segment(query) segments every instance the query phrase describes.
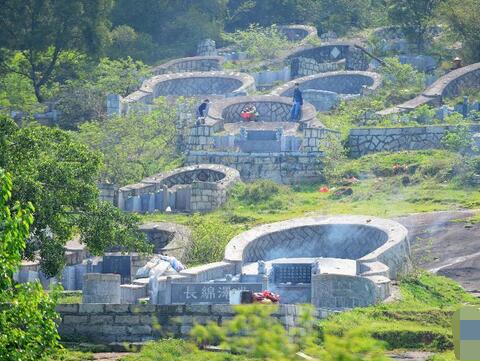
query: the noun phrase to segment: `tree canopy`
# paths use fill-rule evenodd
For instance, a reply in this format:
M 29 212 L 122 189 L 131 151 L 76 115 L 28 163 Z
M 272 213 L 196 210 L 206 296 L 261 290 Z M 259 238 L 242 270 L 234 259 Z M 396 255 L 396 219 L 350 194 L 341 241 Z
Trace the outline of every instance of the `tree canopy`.
M 41 268 L 46 275 L 53 276 L 62 269 L 64 262 L 64 244 L 77 233 L 94 254 L 99 254 L 110 247 L 119 246 L 127 250 L 149 251 L 149 249 L 137 227 L 137 217 L 123 213 L 112 205 L 100 202 L 98 196 L 97 182 L 101 165 L 101 156 L 84 145 L 74 140 L 71 135 L 64 131 L 34 124 L 21 128 L 8 118 L 0 116 L 0 167 L 12 173 L 14 184 L 12 194 L 12 200 L 24 203 L 31 201 L 35 208 L 34 220 L 25 252 L 26 257 L 33 258 L 38 250 L 41 260 Z
M 62 53 L 69 50 L 79 50 L 91 54 L 99 52 L 102 48 L 108 26 L 107 16 L 112 5 L 112 0 L 29 0 L 23 1 L 5 0 L 0 7 L 0 48 L 4 50 L 0 54 L 0 65 L 5 72 L 15 72 L 31 80 L 38 102 L 44 100 L 42 89 L 49 81 L 57 68 Z M 19 51 L 22 57 L 17 69 L 9 66 L 9 57 L 13 51 Z

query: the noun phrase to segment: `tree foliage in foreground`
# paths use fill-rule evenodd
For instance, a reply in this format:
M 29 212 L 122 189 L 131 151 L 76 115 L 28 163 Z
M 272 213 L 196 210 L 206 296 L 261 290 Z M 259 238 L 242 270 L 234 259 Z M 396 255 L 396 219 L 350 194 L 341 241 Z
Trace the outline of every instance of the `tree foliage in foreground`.
M 284 361 L 299 359 L 296 352 L 303 352 L 309 356 L 324 361 L 384 361 L 388 360 L 384 354 L 382 342 L 375 340 L 358 330 L 348 333 L 342 337 L 331 335 L 322 335 L 316 325 L 316 320 L 313 316 L 311 308 L 306 305 L 299 319 L 299 327 L 287 331 L 281 324 L 279 320 L 270 315 L 275 311 L 275 306 L 259 305 L 244 305 L 235 307 L 236 314 L 233 319 L 220 327 L 215 323 L 210 323 L 206 326 L 196 325 L 191 332 L 191 339 L 201 348 L 208 345 L 219 345 L 235 354 L 244 355 L 253 359 Z
M 12 183 L 11 176 L 0 168 L 0 305 L 0 361 L 32 361 L 43 360 L 56 350 L 59 338 L 55 321 L 57 317 L 55 311 L 56 295 L 54 291 L 51 298 L 44 292 L 39 282 L 18 285 L 14 285 L 13 275 L 20 263 L 29 233 L 29 229 L 33 222 L 33 206 L 28 202 L 24 208 L 19 202 L 12 201 Z
M 56 275 L 64 265 L 64 245 L 77 233 L 92 252 L 97 255 L 109 248 L 118 245 L 127 250 L 149 251 L 149 249 L 137 227 L 137 218 L 133 215 L 123 213 L 110 204 L 98 201 L 97 181 L 101 164 L 101 156 L 84 145 L 74 140 L 70 134 L 64 131 L 34 124 L 20 128 L 8 117 L 0 117 L 0 166 L 11 173 L 14 181 L 12 200 L 24 203 L 31 201 L 35 208 L 34 220 L 25 252 L 25 257 L 32 258 L 38 253 L 41 257 L 41 269 L 48 276 Z

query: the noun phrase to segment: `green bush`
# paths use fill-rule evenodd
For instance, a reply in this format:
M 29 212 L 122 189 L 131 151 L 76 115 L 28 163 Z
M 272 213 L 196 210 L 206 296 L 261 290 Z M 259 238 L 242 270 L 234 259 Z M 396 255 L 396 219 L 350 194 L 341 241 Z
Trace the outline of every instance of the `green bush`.
M 289 190 L 285 187 L 280 185 L 270 180 L 259 180 L 254 182 L 246 184 L 240 192 L 239 197 L 240 200 L 246 203 L 255 204 L 264 202 L 269 200 L 273 197 Z
M 250 57 L 259 60 L 268 60 L 277 57 L 282 50 L 290 48 L 292 45 L 275 24 L 265 28 L 255 24 L 250 24 L 246 30 L 237 30 L 233 33 L 223 33 L 222 37 L 225 41 L 230 42 L 238 46 L 239 50 L 246 52 Z
M 225 246 L 234 236 L 242 230 L 239 225 L 233 225 L 225 221 L 225 220 L 207 216 L 202 216 L 199 214 L 195 214 L 189 218 L 187 225 L 192 229 L 193 243 L 191 248 L 187 254 L 188 256 L 186 263 L 190 265 L 196 265 L 223 260 Z

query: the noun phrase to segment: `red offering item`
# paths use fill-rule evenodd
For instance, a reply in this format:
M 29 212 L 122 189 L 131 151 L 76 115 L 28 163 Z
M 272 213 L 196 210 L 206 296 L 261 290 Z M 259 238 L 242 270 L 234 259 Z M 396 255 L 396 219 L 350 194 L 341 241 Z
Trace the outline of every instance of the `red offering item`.
M 322 187 L 318 190 L 320 191 L 318 192 L 325 193 L 329 192 L 329 188 L 327 187 Z
M 251 116 L 251 114 L 244 112 L 245 113 L 241 113 L 240 116 L 245 119 L 249 119 Z
M 261 293 L 253 293 L 253 296 L 254 302 L 263 303 L 279 303 L 280 301 L 280 296 L 271 292 L 267 290 L 266 290 Z

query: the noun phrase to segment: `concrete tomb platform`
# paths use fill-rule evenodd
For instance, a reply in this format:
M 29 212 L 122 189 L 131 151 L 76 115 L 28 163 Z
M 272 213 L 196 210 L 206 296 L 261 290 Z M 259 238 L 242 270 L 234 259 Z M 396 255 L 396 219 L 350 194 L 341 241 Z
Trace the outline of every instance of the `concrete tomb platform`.
M 353 276 L 357 274 L 357 264 L 355 260 L 335 258 L 311 257 L 301 257 L 297 258 L 280 258 L 268 261 L 265 262 L 265 271 L 267 274 L 272 270 L 274 265 L 291 264 L 311 264 L 312 266 L 318 264 L 320 270 L 320 274 L 331 274 L 348 275 Z M 255 275 L 259 273 L 258 266 L 258 262 L 253 262 L 244 265 L 242 268 L 242 275 Z

